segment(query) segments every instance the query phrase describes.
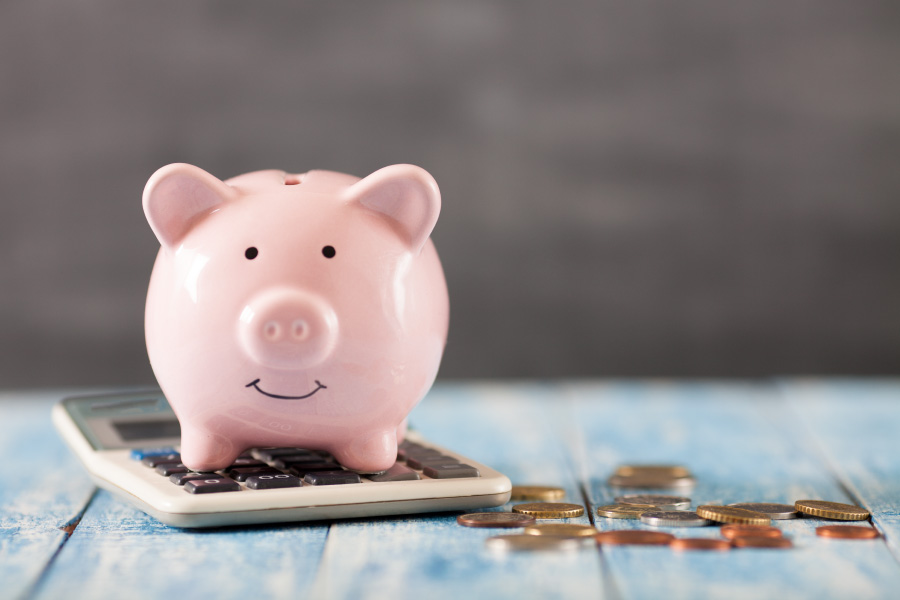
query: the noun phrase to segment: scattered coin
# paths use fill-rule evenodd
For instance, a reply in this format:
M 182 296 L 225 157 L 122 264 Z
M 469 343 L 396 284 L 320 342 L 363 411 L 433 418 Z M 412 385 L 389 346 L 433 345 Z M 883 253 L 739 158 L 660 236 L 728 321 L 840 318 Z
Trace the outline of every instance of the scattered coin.
M 641 530 L 617 530 L 613 531 L 606 531 L 598 533 L 595 537 L 598 543 L 605 545 L 667 545 L 676 538 L 671 534 Z
M 489 549 L 495 551 L 568 551 L 577 550 L 583 546 L 583 542 L 576 538 L 569 538 L 557 536 L 520 535 L 505 535 L 489 537 L 485 541 L 485 546 Z
M 562 503 L 527 503 L 513 506 L 513 512 L 530 515 L 537 519 L 554 519 L 578 517 L 584 515 L 584 507 L 578 504 Z
M 671 541 L 669 545 L 672 549 L 681 551 L 684 550 L 703 550 L 726 551 L 731 549 L 731 543 L 725 540 L 706 538 L 678 538 Z
M 691 473 L 686 467 L 679 465 L 621 465 L 616 470 L 614 475 L 627 477 L 640 476 L 646 476 L 672 478 L 676 478 L 691 477 Z
M 858 526 L 821 526 L 816 528 L 816 534 L 823 537 L 843 539 L 873 539 L 879 537 L 879 532 L 872 527 Z
M 699 516 L 716 522 L 759 525 L 766 525 L 770 524 L 770 518 L 764 514 L 739 508 L 714 505 L 704 505 L 697 507 L 696 511 Z
M 798 518 L 798 511 L 793 505 L 772 503 L 735 503 L 728 506 L 759 512 L 774 520 L 781 520 Z
M 535 517 L 525 514 L 505 512 L 484 512 L 482 513 L 473 513 L 461 515 L 457 517 L 457 523 L 461 525 L 469 527 L 490 528 L 511 528 L 528 526 L 535 523 Z
M 799 511 L 812 516 L 829 519 L 853 521 L 856 520 L 864 520 L 871 516 L 869 512 L 863 508 L 853 505 L 834 502 L 815 500 L 799 500 L 795 502 L 795 508 Z
M 550 523 L 548 524 L 538 524 L 526 526 L 522 532 L 527 535 L 553 536 L 560 537 L 573 537 L 577 538 L 586 537 L 594 537 L 598 532 L 594 526 L 569 523 Z
M 565 490 L 559 487 L 532 485 L 520 485 L 518 486 L 512 486 L 511 496 L 510 500 L 528 500 L 549 501 L 561 499 L 565 497 Z
M 670 511 L 685 510 L 690 508 L 691 502 L 690 498 L 679 496 L 656 495 L 650 494 L 640 494 L 636 495 L 627 495 L 616 497 L 614 501 L 620 504 L 652 505 L 657 507 L 660 511 Z
M 597 511 L 598 515 L 609 518 L 632 519 L 636 519 L 640 518 L 642 514 L 651 511 L 659 511 L 658 507 L 646 504 L 612 504 L 598 507 Z
M 606 482 L 614 488 L 635 489 L 683 490 L 691 488 L 696 484 L 696 480 L 692 477 L 675 477 L 648 475 L 637 475 L 631 476 L 613 475 Z
M 773 537 L 739 537 L 732 540 L 733 546 L 737 548 L 762 548 L 783 549 L 792 548 L 793 544 L 789 539 L 782 537 L 777 538 Z
M 783 537 L 782 531 L 776 527 L 763 525 L 731 524 L 722 525 L 720 532 L 723 537 L 730 540 L 740 537 L 771 537 L 776 538 Z
M 694 527 L 710 525 L 711 521 L 700 517 L 695 511 L 654 511 L 646 512 L 640 515 L 641 522 L 647 525 L 655 527 Z

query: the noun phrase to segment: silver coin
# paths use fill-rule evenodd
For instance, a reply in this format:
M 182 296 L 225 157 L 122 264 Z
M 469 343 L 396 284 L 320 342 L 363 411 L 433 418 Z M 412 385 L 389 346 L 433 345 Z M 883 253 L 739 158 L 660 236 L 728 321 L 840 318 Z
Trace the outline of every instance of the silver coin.
M 661 511 L 671 511 L 686 510 L 690 508 L 691 504 L 691 499 L 686 497 L 646 494 L 637 494 L 635 495 L 627 495 L 616 497 L 614 502 L 622 504 L 640 504 L 656 506 Z
M 585 540 L 589 540 L 593 544 L 593 538 L 572 538 L 518 534 L 519 535 L 504 535 L 488 537 L 485 541 L 485 547 L 492 551 L 506 552 L 521 551 L 574 551 L 585 546 Z
M 675 478 L 654 476 L 650 477 L 638 475 L 633 476 L 613 475 L 607 479 L 608 484 L 614 488 L 635 489 L 683 490 L 691 488 L 696 484 L 696 479 L 692 477 L 679 477 Z
M 681 510 L 679 511 L 656 511 L 643 513 L 640 517 L 641 522 L 647 525 L 655 527 L 696 527 L 709 525 L 711 521 L 698 516 L 696 512 Z
M 797 519 L 799 515 L 794 505 L 773 503 L 735 503 L 728 506 L 750 510 L 764 514 L 774 520 Z

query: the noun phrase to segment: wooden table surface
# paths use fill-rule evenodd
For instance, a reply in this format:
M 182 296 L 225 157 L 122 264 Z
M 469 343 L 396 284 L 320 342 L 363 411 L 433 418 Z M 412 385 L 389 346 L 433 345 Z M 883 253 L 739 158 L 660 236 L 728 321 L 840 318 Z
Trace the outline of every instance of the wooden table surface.
M 805 497 L 860 504 L 868 509 L 882 537 L 872 541 L 842 541 L 816 537 L 814 529 L 826 521 L 808 518 L 775 522 L 794 543 L 794 549 L 679 553 L 664 547 L 588 547 L 576 553 L 495 554 L 482 547 L 485 538 L 505 531 L 459 527 L 454 513 L 203 530 L 169 528 L 96 488 L 50 426 L 50 405 L 71 390 L 0 394 L 0 455 L 10 459 L 0 492 L 0 598 L 357 598 L 816 598 L 898 598 L 900 591 L 900 379 L 699 382 L 645 381 L 580 381 L 438 385 L 412 415 L 411 421 L 427 438 L 498 469 L 516 484 L 547 484 L 565 487 L 568 501 L 585 504 L 592 515 L 615 494 L 604 482 L 618 463 L 680 463 L 691 468 L 699 482 L 690 494 L 695 504 L 761 501 L 788 503 Z M 587 515 L 569 522 L 594 523 L 599 529 L 648 528 L 634 522 Z M 718 527 L 666 530 L 682 537 L 718 537 Z

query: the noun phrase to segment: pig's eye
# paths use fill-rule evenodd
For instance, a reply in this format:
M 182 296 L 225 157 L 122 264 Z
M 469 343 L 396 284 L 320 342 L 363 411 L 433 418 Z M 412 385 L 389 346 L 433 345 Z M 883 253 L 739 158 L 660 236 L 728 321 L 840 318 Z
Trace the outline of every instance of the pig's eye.
M 245 257 L 249 260 L 255 259 L 258 255 L 258 251 L 256 247 L 250 247 L 246 249 L 245 253 Z
M 336 255 L 336 251 L 334 247 L 329 245 L 328 245 L 324 247 L 323 246 L 322 253 L 326 258 L 332 258 Z

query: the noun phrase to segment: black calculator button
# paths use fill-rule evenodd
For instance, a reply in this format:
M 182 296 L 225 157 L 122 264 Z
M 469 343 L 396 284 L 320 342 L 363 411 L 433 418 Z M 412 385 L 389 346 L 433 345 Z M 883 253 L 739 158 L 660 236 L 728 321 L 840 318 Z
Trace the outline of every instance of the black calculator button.
M 438 479 L 460 478 L 475 477 L 480 477 L 479 471 L 475 468 L 469 465 L 463 464 L 448 464 L 444 465 L 426 466 L 424 470 L 425 475 L 431 478 Z
M 269 466 L 264 462 L 251 457 L 247 458 L 238 458 L 225 470 L 229 472 L 233 470 L 239 468 L 252 467 L 256 467 Z
M 298 448 L 265 448 L 261 449 L 254 450 L 254 455 L 261 460 L 270 461 L 281 456 L 305 452 L 305 450 Z
M 273 463 L 275 467 L 288 469 L 295 464 L 306 463 L 321 463 L 325 461 L 321 455 L 311 453 L 307 454 L 295 454 L 282 456 L 275 459 Z
M 400 463 L 396 463 L 383 473 L 364 476 L 368 479 L 374 482 L 388 482 L 414 480 L 419 480 L 420 476 L 417 472 Z
M 246 479 L 246 484 L 248 488 L 256 490 L 273 489 L 296 487 L 300 486 L 301 482 L 299 477 L 279 472 L 274 473 L 250 475 Z
M 176 485 L 183 485 L 188 481 L 200 479 L 205 479 L 220 478 L 221 476 L 213 472 L 206 473 L 190 472 L 181 472 L 170 475 L 169 480 Z
M 311 472 L 306 474 L 303 479 L 304 483 L 315 486 L 320 485 L 337 485 L 358 483 L 362 482 L 360 476 L 356 473 L 348 471 L 338 470 L 333 471 L 329 471 Z
M 191 470 L 185 465 L 179 462 L 180 463 L 161 463 L 155 466 L 155 471 L 159 474 L 167 477 L 177 473 L 186 473 Z
M 141 461 L 146 467 L 154 468 L 160 464 L 165 463 L 181 463 L 181 456 L 177 453 L 173 453 L 169 454 L 146 456 Z
M 452 464 L 459 464 L 458 460 L 452 457 L 443 455 L 427 455 L 422 457 L 416 456 L 412 456 L 408 457 L 406 462 L 408 466 L 414 469 L 421 470 L 428 466 L 432 466 Z
M 289 469 L 292 474 L 302 477 L 308 473 L 322 471 L 339 471 L 341 468 L 339 464 L 332 462 L 323 462 L 307 463 L 292 463 Z
M 238 483 L 230 479 L 223 477 L 216 477 L 207 479 L 196 479 L 188 481 L 184 484 L 184 489 L 188 492 L 194 494 L 229 492 L 240 491 L 241 487 Z
M 282 471 L 268 466 L 258 466 L 256 467 L 245 467 L 232 469 L 229 473 L 230 477 L 240 482 L 246 481 L 249 477 L 254 475 L 275 474 L 282 474 Z

